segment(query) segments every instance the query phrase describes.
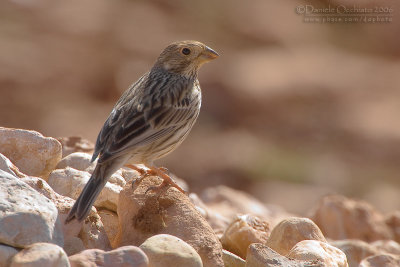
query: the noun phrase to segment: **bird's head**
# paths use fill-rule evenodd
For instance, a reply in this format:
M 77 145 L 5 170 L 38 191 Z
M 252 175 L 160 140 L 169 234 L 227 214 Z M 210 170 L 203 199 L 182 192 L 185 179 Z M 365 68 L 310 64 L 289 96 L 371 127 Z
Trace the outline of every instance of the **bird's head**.
M 178 41 L 180 42 L 175 42 L 166 47 L 160 55 L 156 62 L 155 66 L 160 67 L 170 72 L 176 73 L 188 77 L 190 77 L 197 74 L 199 67 L 203 64 L 218 57 L 218 53 L 202 43 L 197 41 Z

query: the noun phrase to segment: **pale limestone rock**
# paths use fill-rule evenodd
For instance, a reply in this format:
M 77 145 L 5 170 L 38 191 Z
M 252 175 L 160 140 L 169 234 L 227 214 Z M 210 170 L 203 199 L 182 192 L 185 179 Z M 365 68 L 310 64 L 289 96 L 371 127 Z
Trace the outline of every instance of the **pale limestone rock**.
M 76 152 L 80 152 L 91 153 L 94 149 L 94 144 L 91 142 L 87 140 L 77 136 L 72 136 L 74 137 L 66 137 L 58 138 L 58 140 L 62 145 L 62 156 L 63 158 L 72 153 Z
M 216 187 L 206 189 L 200 196 L 200 197 L 210 210 L 232 220 L 239 214 L 252 214 L 268 221 L 273 226 L 283 219 L 291 216 L 279 208 L 275 207 L 268 207 L 258 200 L 249 194 L 224 186 L 218 186 Z
M 45 137 L 41 134 L 37 132 L 19 129 L 13 129 L 0 127 L 0 152 L 16 165 L 22 173 L 29 175 L 43 177 L 45 180 L 61 159 L 62 153 L 62 148 L 60 143 L 56 139 L 49 137 Z
M 133 246 L 123 246 L 125 247 L 120 247 L 114 250 L 105 252 L 105 251 L 97 249 L 91 249 L 83 251 L 80 253 L 69 257 L 71 267 L 93 267 L 97 266 L 106 267 L 149 267 L 149 260 L 147 256 L 140 248 Z
M 76 170 L 72 168 L 66 167 L 68 168 L 54 170 L 50 175 L 48 179 L 48 184 L 58 193 L 64 196 L 67 196 L 76 199 L 79 195 L 82 189 L 89 179 L 90 178 L 90 174 L 86 172 Z
M 35 243 L 22 250 L 13 257 L 11 262 L 10 267 L 63 267 L 68 267 L 70 266 L 67 255 L 62 248 L 54 244 L 48 243 Z
M 121 170 L 121 174 L 124 179 L 126 182 L 127 183 L 131 183 L 135 180 L 139 178 L 141 175 L 138 171 L 125 167 L 124 167 L 119 170 Z
M 189 196 L 190 201 L 194 204 L 196 208 L 199 212 L 207 221 L 210 225 L 218 237 L 221 238 L 225 230 L 228 226 L 230 223 L 231 219 L 229 219 L 218 213 L 208 208 L 198 196 L 198 195 L 194 193 L 190 193 Z
M 94 167 L 96 163 L 95 162 L 91 163 L 91 158 L 92 156 L 86 153 L 82 152 L 75 152 L 70 154 L 65 157 L 57 164 L 56 169 L 65 169 L 66 167 L 70 167 L 77 170 L 84 171 L 90 167 Z
M 153 191 L 146 192 L 149 187 L 161 184 L 162 178 L 151 176 L 143 179 L 140 184 L 127 184 L 120 194 L 118 209 L 119 228 L 117 236 L 113 242 L 113 247 L 118 247 L 122 245 L 140 245 L 148 238 L 154 235 L 161 234 L 169 234 L 177 237 L 186 242 L 194 248 L 200 256 L 205 267 L 214 266 L 223 266 L 222 253 L 222 248 L 218 239 L 209 225 L 186 196 L 173 187 L 166 186 L 157 193 Z
M 20 179 L 29 185 L 34 189 L 40 193 L 45 196 L 53 202 L 57 208 L 60 220 L 62 227 L 64 239 L 64 249 L 67 255 L 71 255 L 81 251 L 85 248 L 82 241 L 77 237 L 80 232 L 82 228 L 82 224 L 76 220 L 71 221 L 67 224 L 64 223 L 67 216 L 74 203 L 74 200 L 68 197 L 63 196 L 55 192 L 43 179 L 35 177 L 26 177 Z M 91 212 L 89 216 L 95 216 L 97 210 L 93 206 Z
M 78 236 L 83 242 L 85 248 L 88 249 L 97 248 L 95 249 L 107 250 L 111 249 L 110 242 L 107 235 L 100 217 L 97 213 L 92 213 L 84 220 L 82 228 Z
M 246 267 L 301 267 L 305 266 L 310 267 L 326 267 L 321 262 L 315 261 L 307 261 L 293 260 L 281 255 L 273 250 L 267 246 L 263 244 L 258 243 L 254 243 L 249 246 L 246 257 Z
M 74 199 L 78 198 L 82 190 L 90 177 L 90 173 L 83 171 L 79 171 L 69 167 L 55 170 L 50 174 L 48 181 L 49 185 L 58 193 L 62 195 L 70 197 Z M 120 190 L 121 192 L 122 187 L 112 183 L 107 182 L 105 186 L 97 198 L 94 204 L 95 207 L 108 209 L 116 212 L 118 201 L 118 197 Z
M 363 201 L 352 200 L 339 195 L 331 195 L 323 198 L 321 200 L 313 212 L 312 219 L 321 229 L 325 236 L 335 240 L 350 239 L 358 239 L 369 242 L 382 239 L 391 239 L 392 234 L 389 228 L 385 223 L 383 215 L 381 214 L 369 204 Z
M 327 243 L 315 240 L 303 240 L 295 245 L 290 251 L 287 256 L 288 258 L 306 261 L 317 261 L 322 262 L 325 266 L 340 267 L 348 267 L 348 265 L 345 253 L 339 249 L 328 244 Z
M 59 215 L 59 219 L 61 223 L 64 236 L 64 249 L 68 255 L 71 255 L 81 251 L 87 248 L 91 248 L 110 249 L 110 243 L 106 235 L 104 228 L 99 220 L 99 217 L 96 210 L 93 206 L 88 217 L 89 219 L 82 223 L 75 220 L 72 221 L 67 224 L 64 223 L 67 216 L 74 203 L 74 200 L 68 197 L 63 196 L 55 192 L 45 181 L 40 178 L 34 177 L 26 177 L 21 179 L 37 191 L 41 193 L 52 201 L 57 207 Z
M 400 211 L 395 211 L 391 213 L 387 215 L 386 214 L 385 221 L 386 225 L 388 225 L 392 232 L 394 236 L 394 240 L 400 243 Z
M 221 242 L 223 246 L 226 250 L 230 251 L 243 258 L 247 257 L 246 256 L 248 246 L 253 243 L 266 243 L 271 231 L 269 223 L 255 216 L 246 214 L 248 215 L 239 215 L 228 227 L 221 238 Z
M 161 234 L 150 237 L 139 246 L 145 253 L 149 259 L 149 267 L 166 267 L 164 266 L 177 267 L 181 266 L 190 267 L 203 267 L 202 261 L 199 255 L 194 248 L 179 238 L 171 235 Z
M 314 222 L 307 218 L 292 217 L 282 221 L 276 226 L 273 229 L 266 243 L 267 246 L 274 250 L 282 255 L 286 255 L 291 250 L 294 245 L 303 240 L 315 240 L 319 241 L 326 242 L 326 240 L 321 231 L 318 227 Z
M 18 253 L 18 250 L 16 248 L 9 246 L 1 244 L 0 245 L 0 266 L 9 266 L 10 263 L 13 256 Z
M 68 256 L 76 254 L 86 249 L 84 245 L 82 240 L 79 238 L 74 236 L 70 236 L 72 237 L 65 238 L 64 246 L 63 248 L 65 252 L 66 252 Z
M 244 260 L 238 256 L 226 250 L 223 250 L 223 256 L 224 266 L 227 267 L 245 267 L 246 263 L 245 260 Z
M 341 240 L 331 241 L 330 244 L 338 248 L 346 254 L 346 256 L 348 263 L 350 267 L 358 267 L 360 263 L 363 259 L 373 255 L 377 255 L 381 252 L 376 248 L 370 244 L 366 243 L 365 241 L 359 240 L 353 240 L 349 239 L 347 240 Z
M 123 187 L 126 185 L 126 182 L 122 175 L 122 171 L 123 170 L 119 169 L 109 178 L 108 182 L 114 184 L 118 186 Z
M 379 240 L 372 242 L 371 245 L 378 250 L 383 252 L 393 254 L 400 255 L 400 244 L 395 241 L 391 240 Z
M 64 223 L 67 216 L 74 203 L 74 200 L 68 197 L 59 194 L 54 191 L 45 180 L 37 177 L 25 177 L 20 179 L 31 187 L 52 201 L 55 205 L 58 211 L 59 220 L 60 220 L 62 227 L 64 238 L 65 239 L 72 237 L 76 237 L 79 233 L 83 225 L 75 220 L 67 224 Z
M 0 153 L 0 170 L 2 170 L 16 177 L 25 177 L 26 175 L 19 171 L 18 167 L 15 166 L 7 157 Z
M 399 267 L 400 265 L 400 256 L 396 255 L 388 254 L 380 254 L 382 255 L 371 256 L 361 261 L 359 267 Z
M 57 244 L 63 247 L 63 239 L 62 226 L 58 217 L 58 213 L 56 207 L 50 200 L 33 189 L 29 185 L 5 172 L 0 169 L 0 178 L 2 182 L 0 184 L 0 243 L 22 248 L 37 242 L 48 242 Z
M 114 212 L 107 210 L 102 210 L 98 211 L 98 213 L 99 217 L 100 216 L 102 224 L 103 222 L 104 229 L 111 243 L 112 243 L 114 238 L 116 237 L 118 230 L 118 215 Z

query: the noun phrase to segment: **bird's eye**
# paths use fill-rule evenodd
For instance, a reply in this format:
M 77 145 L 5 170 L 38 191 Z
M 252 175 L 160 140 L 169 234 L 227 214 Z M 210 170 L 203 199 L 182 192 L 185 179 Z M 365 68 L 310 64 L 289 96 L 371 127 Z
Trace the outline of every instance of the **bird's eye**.
M 188 48 L 183 48 L 181 51 L 181 53 L 185 55 L 189 55 L 191 52 L 192 51 Z

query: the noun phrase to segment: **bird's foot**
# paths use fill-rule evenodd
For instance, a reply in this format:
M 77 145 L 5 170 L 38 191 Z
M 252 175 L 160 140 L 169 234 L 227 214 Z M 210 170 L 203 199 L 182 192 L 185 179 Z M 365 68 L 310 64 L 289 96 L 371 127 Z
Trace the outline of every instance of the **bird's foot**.
M 150 191 L 158 192 L 162 190 L 165 186 L 169 185 L 174 187 L 178 189 L 182 193 L 186 194 L 185 190 L 184 190 L 170 177 L 168 168 L 162 167 L 158 168 L 156 167 L 150 168 L 144 167 L 146 168 L 142 168 L 132 164 L 124 165 L 129 168 L 130 168 L 139 172 L 140 175 L 141 176 L 132 182 L 132 187 L 135 185 L 139 185 L 143 180 L 145 178 L 152 175 L 157 176 L 163 179 L 163 182 L 158 186 L 153 186 L 148 188 L 145 193 L 147 194 Z
M 186 194 L 185 190 L 184 190 L 170 177 L 168 169 L 167 169 L 163 167 L 159 168 L 154 168 L 150 169 L 151 174 L 149 175 L 156 175 L 164 180 L 163 181 L 159 186 L 154 186 L 150 187 L 146 190 L 146 194 L 150 191 L 158 192 L 162 190 L 164 187 L 168 185 L 174 187 L 184 194 Z
M 152 170 L 146 167 L 138 167 L 137 165 L 129 164 L 128 164 L 124 166 L 127 167 L 136 171 L 139 172 L 140 176 L 136 179 L 132 181 L 132 187 L 133 189 L 134 185 L 139 185 L 142 181 L 145 178 L 151 175 L 152 175 L 151 171 Z
M 144 166 L 145 167 L 140 167 L 136 165 L 132 164 L 128 164 L 124 165 L 124 166 L 136 171 L 139 172 L 139 173 L 141 176 L 145 174 L 145 173 L 149 171 L 149 169 L 148 168 Z

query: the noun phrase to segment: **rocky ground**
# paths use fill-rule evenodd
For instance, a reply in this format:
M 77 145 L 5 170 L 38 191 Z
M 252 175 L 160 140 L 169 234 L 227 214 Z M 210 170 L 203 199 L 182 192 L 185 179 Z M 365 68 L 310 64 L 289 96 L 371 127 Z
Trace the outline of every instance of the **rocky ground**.
M 97 135 L 113 106 L 125 89 L 151 67 L 159 53 L 169 42 L 194 38 L 205 43 L 221 54 L 218 59 L 202 67 L 199 78 L 203 93 L 202 108 L 199 119 L 188 138 L 177 150 L 159 163 L 185 179 L 192 191 L 199 194 L 208 187 L 222 184 L 248 192 L 264 202 L 273 203 L 305 216 L 310 206 L 327 193 L 335 193 L 366 200 L 384 212 L 400 209 L 400 125 L 398 121 L 400 114 L 400 48 L 400 1 L 392 0 L 369 1 L 361 0 L 298 0 L 294 1 L 254 0 L 250 4 L 242 0 L 195 1 L 177 0 L 164 1 L 110 0 L 62 1 L 41 0 L 21 1 L 0 1 L 0 125 L 4 127 L 32 129 L 53 137 L 78 135 L 92 141 L 96 140 Z M 393 22 L 380 24 L 340 23 L 325 24 L 305 23 L 302 15 L 296 13 L 296 7 L 306 4 L 322 7 L 341 5 L 351 8 L 355 5 L 368 8 L 390 6 L 393 10 Z
M 78 0 L 62 1 L 0 1 L 0 126 L 12 128 L 34 129 L 44 135 L 24 130 L 1 129 L 0 138 L 0 243 L 0 265 L 25 266 L 117 266 L 123 262 L 129 266 L 202 266 L 245 266 L 347 266 L 381 266 L 398 266 L 400 234 L 400 126 L 398 120 L 400 113 L 400 66 L 399 1 L 330 0 L 292 1 L 254 0 L 250 3 L 239 0 L 200 1 L 169 0 L 136 1 Z M 93 170 L 90 160 L 93 144 L 79 137 L 67 137 L 80 135 L 93 142 L 114 104 L 125 89 L 151 67 L 158 54 L 170 41 L 196 39 L 209 45 L 222 55 L 202 68 L 199 77 L 203 93 L 202 111 L 193 131 L 180 148 L 159 163 L 180 176 L 178 181 L 189 193 L 188 197 L 170 188 L 158 197 L 145 190 L 161 181 L 156 177 L 148 177 L 139 185 L 133 183 L 139 174 L 129 169 L 122 169 L 115 173 L 98 199 L 89 218 L 82 224 L 63 225 L 64 218 Z M 296 7 L 305 3 L 317 7 L 338 6 L 369 8 L 391 6 L 393 21 L 389 23 L 338 23 L 326 24 L 304 23 L 304 16 L 296 12 Z
M 183 179 L 176 179 L 187 191 L 187 196 L 174 188 L 167 188 L 159 194 L 151 191 L 146 193 L 148 188 L 161 183 L 161 178 L 154 176 L 146 177 L 140 184 L 134 183 L 140 174 L 130 169 L 121 168 L 111 178 L 96 201 L 88 218 L 82 223 L 64 224 L 65 218 L 78 195 L 89 178 L 95 163 L 90 162 L 92 144 L 80 138 L 64 138 L 56 139 L 44 136 L 37 132 L 20 129 L 0 128 L 0 266 L 113 266 L 157 267 L 174 266 L 234 267 L 283 266 L 355 266 L 370 267 L 400 266 L 400 212 L 384 214 L 366 202 L 347 198 L 340 195 L 327 195 L 308 209 L 309 217 L 301 217 L 287 212 L 281 208 L 258 200 L 249 194 L 224 186 L 209 187 L 199 195 L 192 193 Z

